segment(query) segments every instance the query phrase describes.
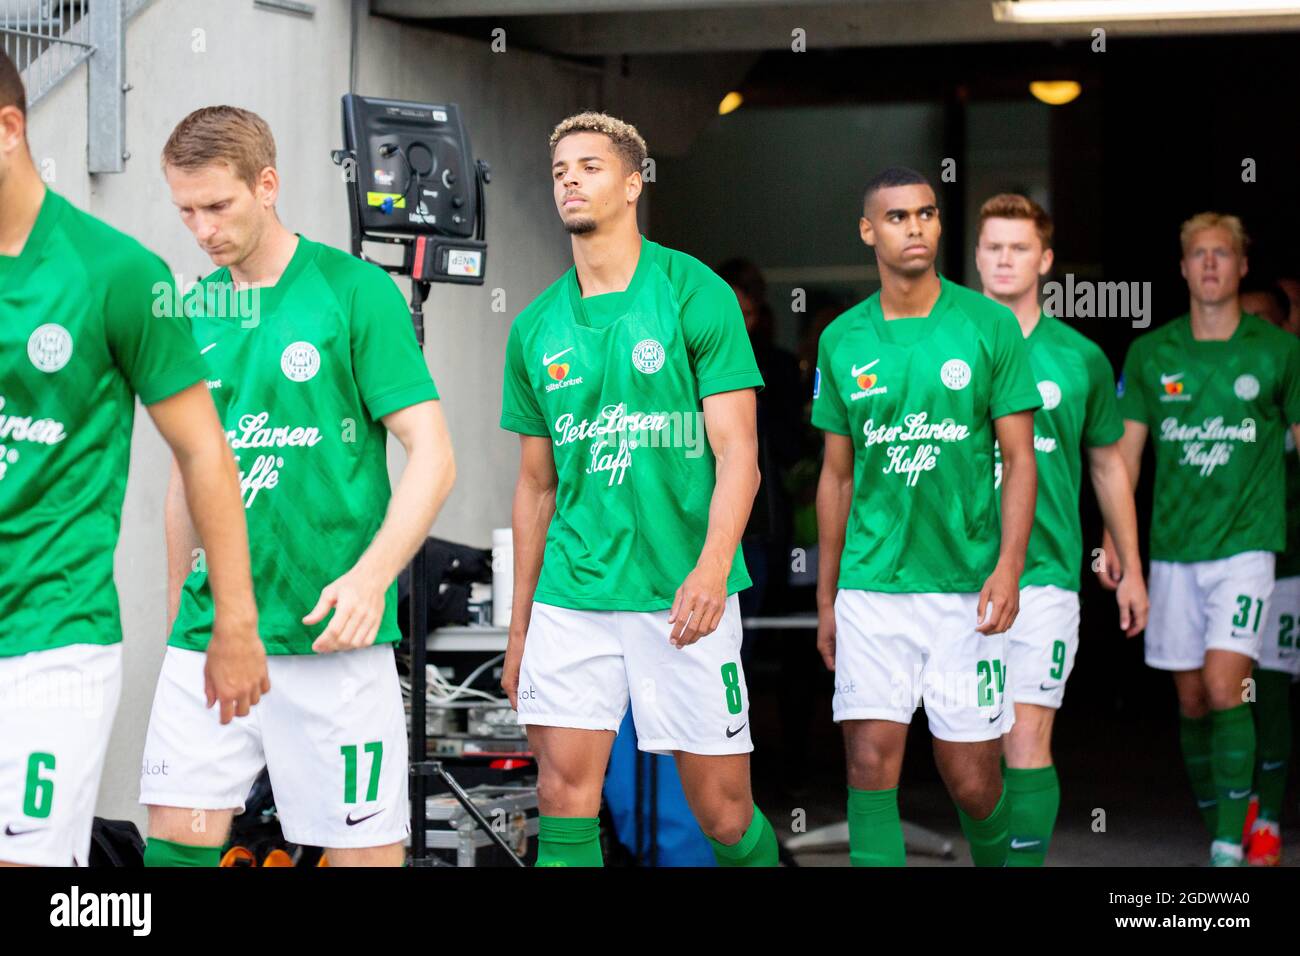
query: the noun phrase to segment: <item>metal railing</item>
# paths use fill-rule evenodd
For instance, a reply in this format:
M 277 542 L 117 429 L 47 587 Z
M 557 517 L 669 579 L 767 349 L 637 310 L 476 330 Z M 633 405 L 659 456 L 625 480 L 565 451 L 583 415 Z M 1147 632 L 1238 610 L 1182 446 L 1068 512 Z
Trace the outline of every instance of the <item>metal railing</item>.
M 5 52 L 13 59 L 24 79 L 27 89 L 29 106 L 34 105 L 95 51 L 90 34 L 90 16 L 91 0 L 0 0 L 0 37 Z

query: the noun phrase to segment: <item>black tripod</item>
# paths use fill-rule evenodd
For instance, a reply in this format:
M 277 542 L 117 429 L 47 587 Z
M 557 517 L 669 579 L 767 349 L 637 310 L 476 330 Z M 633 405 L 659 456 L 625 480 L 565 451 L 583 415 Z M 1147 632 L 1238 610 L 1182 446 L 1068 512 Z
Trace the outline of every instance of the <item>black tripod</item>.
M 501 835 L 492 826 L 440 760 L 427 759 L 425 727 L 426 715 L 427 604 L 428 590 L 426 553 L 422 543 L 409 565 L 410 580 L 408 618 L 411 653 L 411 709 L 410 748 L 411 850 L 412 866 L 433 866 L 440 863 L 426 856 L 426 778 L 437 776 L 444 782 L 452 794 L 474 821 L 517 866 L 525 865 Z M 412 279 L 411 316 L 417 340 L 422 350 L 425 342 L 423 304 L 429 292 L 430 282 Z

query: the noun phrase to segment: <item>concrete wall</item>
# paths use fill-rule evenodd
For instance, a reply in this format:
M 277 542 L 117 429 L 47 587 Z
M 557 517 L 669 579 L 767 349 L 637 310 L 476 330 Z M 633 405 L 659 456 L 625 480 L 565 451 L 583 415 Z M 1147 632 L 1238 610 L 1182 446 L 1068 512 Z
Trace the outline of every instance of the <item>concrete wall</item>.
M 131 21 L 127 32 L 128 146 L 132 156 L 123 175 L 89 177 L 86 172 L 86 83 L 84 66 L 35 109 L 29 127 L 33 153 L 54 187 L 73 202 L 152 246 L 188 281 L 210 268 L 171 207 L 156 158 L 174 124 L 193 108 L 227 101 L 263 114 L 277 135 L 284 188 L 279 210 L 285 224 L 317 240 L 345 247 L 349 237 L 344 188 L 328 151 L 341 145 L 339 97 L 348 90 L 351 30 L 349 0 L 318 0 L 314 19 L 256 10 L 250 0 L 154 0 Z M 426 307 L 429 363 L 444 398 L 459 464 L 460 482 L 434 532 L 442 536 L 487 544 L 491 527 L 507 524 L 517 456 L 515 439 L 497 428 L 503 348 L 510 320 L 538 291 L 570 265 L 568 246 L 550 201 L 545 146 L 550 126 L 558 117 L 600 101 L 600 73 L 520 50 L 493 54 L 490 45 L 362 17 L 359 33 L 357 91 L 369 95 L 459 102 L 477 154 L 493 163 L 495 176 L 488 196 L 488 282 L 484 288 L 436 287 Z M 146 415 L 138 412 L 116 569 L 125 631 L 125 683 L 96 811 L 105 817 L 145 820 L 136 803 L 144 732 L 165 639 L 164 555 L 161 507 L 167 471 L 167 451 Z

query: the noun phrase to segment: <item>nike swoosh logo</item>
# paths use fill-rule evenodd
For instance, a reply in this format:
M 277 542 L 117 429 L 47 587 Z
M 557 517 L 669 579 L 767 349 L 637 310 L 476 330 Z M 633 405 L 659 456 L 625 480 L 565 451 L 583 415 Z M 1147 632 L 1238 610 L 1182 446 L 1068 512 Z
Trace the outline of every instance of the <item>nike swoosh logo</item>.
M 1202 800 L 1197 799 L 1197 805 L 1198 809 L 1206 809 L 1216 805 L 1217 801 L 1216 799 Z
M 1160 378 L 1161 384 L 1171 384 L 1177 381 L 1183 377 L 1185 373 L 1178 373 L 1173 375 L 1169 375 L 1161 374 Z
M 45 829 L 42 827 L 37 827 L 20 830 L 15 830 L 11 823 L 5 827 L 5 835 L 9 837 L 15 837 L 39 831 Z
M 374 817 L 384 812 L 382 809 L 354 820 L 349 812 L 346 818 L 346 824 L 349 826 L 354 826 Z
M 861 374 L 862 374 L 879 362 L 879 358 L 861 367 L 853 367 L 851 373 L 852 377 L 856 377 Z
M 1240 791 L 1233 790 L 1229 790 L 1228 795 L 1229 799 L 1243 799 L 1249 796 L 1252 791 L 1248 788 Z
M 1040 690 L 1045 691 L 1050 691 L 1056 689 L 1060 687 L 1060 685 L 1048 685 L 1040 684 Z
M 1263 761 L 1260 769 L 1266 772 L 1280 769 L 1286 765 L 1286 761 Z
M 205 354 L 212 349 L 216 347 L 217 343 L 211 343 L 200 350 L 201 355 Z
M 1003 716 L 1003 712 L 999 711 L 997 715 L 989 718 L 989 723 L 993 723 L 999 719 Z
M 728 726 L 726 733 L 727 738 L 732 738 L 738 734 L 744 729 L 748 722 L 742 724 L 741 727 L 733 731 Z
M 544 366 L 552 363 L 552 362 L 573 350 L 573 347 L 569 347 L 562 351 L 550 356 L 544 356 L 543 361 Z
M 1025 849 L 1040 846 L 1042 841 L 1040 840 L 1028 840 L 1022 841 L 1014 838 L 1009 842 L 1010 849 L 1015 850 Z

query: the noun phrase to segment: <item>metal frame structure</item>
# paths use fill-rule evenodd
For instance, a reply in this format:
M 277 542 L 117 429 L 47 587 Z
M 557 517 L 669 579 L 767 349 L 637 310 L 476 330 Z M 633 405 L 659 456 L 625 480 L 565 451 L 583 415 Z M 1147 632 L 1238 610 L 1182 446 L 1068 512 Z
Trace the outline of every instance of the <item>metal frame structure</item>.
M 37 104 L 82 63 L 88 61 L 88 171 L 92 173 L 122 172 L 129 155 L 125 148 L 125 21 L 124 0 L 0 0 L 0 36 L 5 52 L 14 60 L 27 85 L 29 109 Z

